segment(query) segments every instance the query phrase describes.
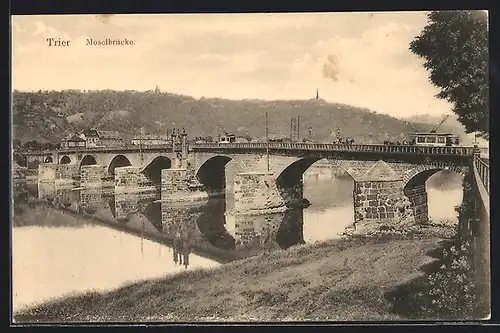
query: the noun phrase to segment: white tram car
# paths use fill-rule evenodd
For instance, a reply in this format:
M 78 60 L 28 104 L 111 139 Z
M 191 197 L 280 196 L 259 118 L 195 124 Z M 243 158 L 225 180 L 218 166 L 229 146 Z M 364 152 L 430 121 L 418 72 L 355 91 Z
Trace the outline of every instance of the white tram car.
M 451 146 L 460 146 L 460 138 L 452 133 L 421 132 L 417 132 L 419 133 L 414 133 L 410 134 L 411 141 L 414 145 L 421 146 L 434 146 L 438 147 Z

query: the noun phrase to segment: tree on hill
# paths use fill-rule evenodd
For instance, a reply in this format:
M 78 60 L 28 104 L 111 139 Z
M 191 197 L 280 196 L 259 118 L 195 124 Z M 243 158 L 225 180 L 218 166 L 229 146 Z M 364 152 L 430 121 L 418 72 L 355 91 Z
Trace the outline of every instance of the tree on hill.
M 467 133 L 478 132 L 484 137 L 488 137 L 489 125 L 488 88 L 488 23 L 487 13 L 483 11 L 433 11 L 428 16 L 428 23 L 420 35 L 415 38 L 410 44 L 410 50 L 415 54 L 425 60 L 424 67 L 430 71 L 430 81 L 441 89 L 437 97 L 448 101 L 454 105 L 453 112 L 458 115 L 458 119 L 465 127 Z

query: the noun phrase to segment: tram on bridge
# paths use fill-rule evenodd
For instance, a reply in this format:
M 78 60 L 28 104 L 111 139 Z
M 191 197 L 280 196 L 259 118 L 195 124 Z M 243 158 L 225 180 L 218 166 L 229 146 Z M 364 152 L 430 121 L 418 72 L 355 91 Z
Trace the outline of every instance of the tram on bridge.
M 418 146 L 434 146 L 438 147 L 449 146 L 459 146 L 460 142 L 459 137 L 451 133 L 446 133 L 424 132 L 419 132 L 417 133 L 412 133 L 408 136 L 412 139 L 409 141 Z
M 441 121 L 432 129 L 428 132 L 424 132 L 412 133 L 409 135 L 412 143 L 418 146 L 434 146 L 438 147 L 447 146 L 460 146 L 460 138 L 452 133 L 438 133 L 437 130 L 449 117 L 449 115 L 445 115 Z

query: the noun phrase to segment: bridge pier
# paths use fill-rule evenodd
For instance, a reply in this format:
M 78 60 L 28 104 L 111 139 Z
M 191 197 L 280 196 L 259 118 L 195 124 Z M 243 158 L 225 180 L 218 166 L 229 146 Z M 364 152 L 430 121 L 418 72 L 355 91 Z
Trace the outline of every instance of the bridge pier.
M 181 202 L 204 201 L 206 200 L 215 193 L 210 193 L 201 183 L 197 182 L 194 176 L 194 170 L 183 168 L 176 168 L 174 169 L 163 169 L 161 172 L 161 199 L 165 202 Z
M 64 165 L 49 163 L 43 163 L 38 165 L 38 183 L 53 183 L 57 186 L 74 186 L 79 174 L 77 165 Z
M 408 218 L 413 218 L 413 209 L 412 204 L 408 197 L 404 194 L 402 181 L 374 181 L 355 181 L 354 188 L 354 208 L 355 226 L 358 227 L 360 225 L 365 226 L 365 224 L 371 225 L 373 223 L 384 224 L 399 223 Z
M 86 188 L 103 188 L 103 178 L 106 174 L 106 166 L 102 165 L 82 165 L 80 171 L 80 186 Z
M 421 184 L 404 190 L 405 195 L 409 198 L 411 205 L 413 215 L 416 223 L 423 223 L 428 222 L 429 218 L 428 213 L 428 197 L 426 189 L 425 184 Z
M 277 183 L 275 174 L 266 172 L 245 172 L 236 174 L 234 181 L 234 203 L 233 214 L 242 215 L 256 215 L 282 212 L 296 208 L 303 207 L 303 185 L 301 182 L 290 187 L 279 187 Z
M 156 192 L 156 187 L 152 180 L 148 179 L 142 172 L 142 167 L 127 166 L 123 167 L 117 167 L 115 170 L 115 193 L 131 193 L 152 192 Z

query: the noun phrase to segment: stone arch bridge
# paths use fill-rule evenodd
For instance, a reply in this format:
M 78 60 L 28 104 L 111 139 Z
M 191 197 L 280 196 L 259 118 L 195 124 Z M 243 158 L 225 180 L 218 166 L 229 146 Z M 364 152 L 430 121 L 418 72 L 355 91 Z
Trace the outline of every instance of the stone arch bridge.
M 435 147 L 288 143 L 268 143 L 199 144 L 189 145 L 185 142 L 173 146 L 129 147 L 69 149 L 39 153 L 28 157 L 39 161 L 39 182 L 50 181 L 76 183 L 82 187 L 114 186 L 117 193 L 136 190 L 161 189 L 162 201 L 189 201 L 221 194 L 225 187 L 225 167 L 230 161 L 237 170 L 233 183 L 235 200 L 234 213 L 248 215 L 283 211 L 302 205 L 302 174 L 314 163 L 322 159 L 343 170 L 354 179 L 354 195 L 355 222 L 375 220 L 380 221 L 402 219 L 411 216 L 420 221 L 428 218 L 425 182 L 431 175 L 440 170 L 450 170 L 464 176 L 471 170 L 475 152 L 474 147 Z

